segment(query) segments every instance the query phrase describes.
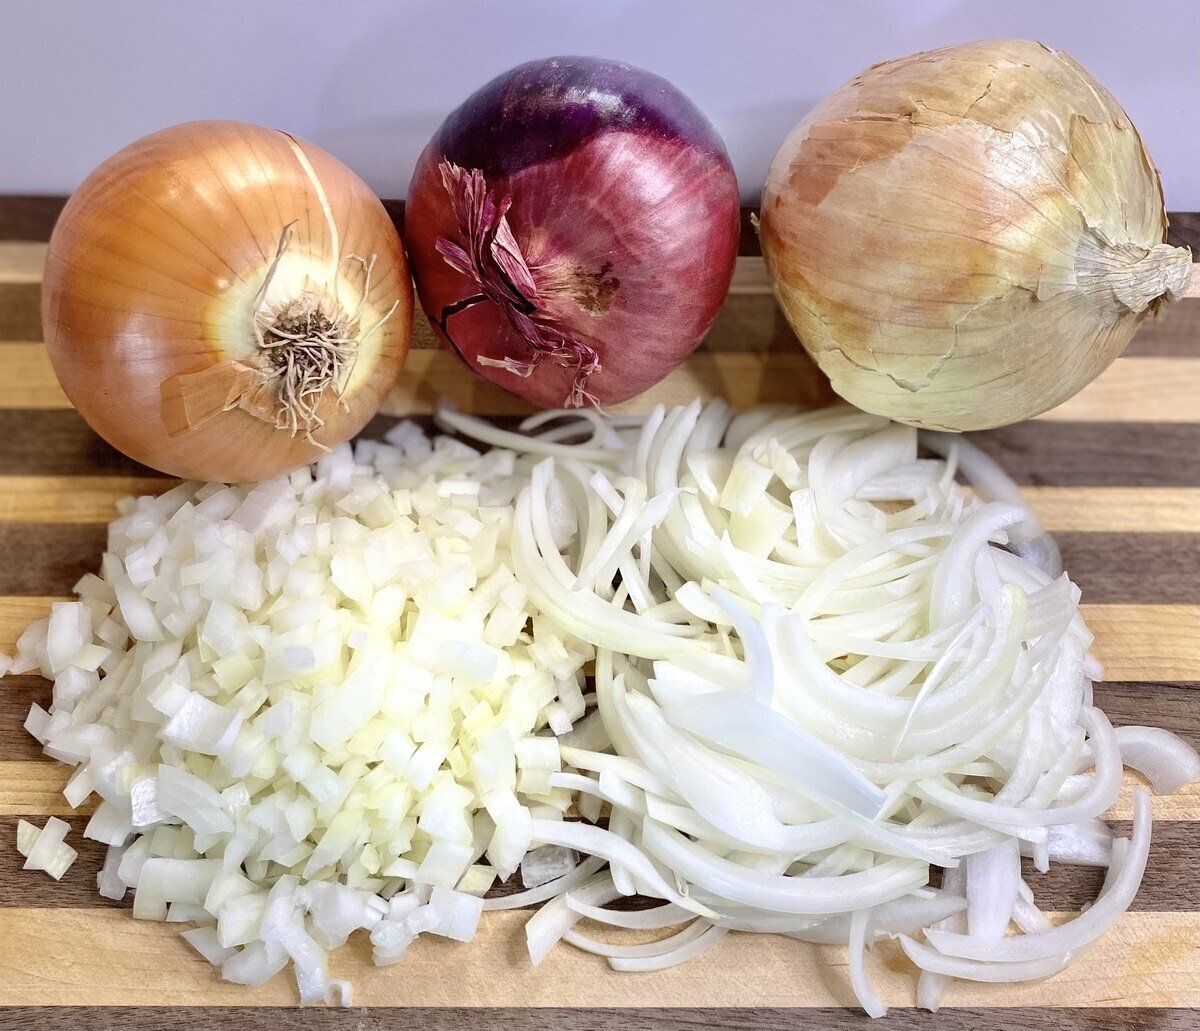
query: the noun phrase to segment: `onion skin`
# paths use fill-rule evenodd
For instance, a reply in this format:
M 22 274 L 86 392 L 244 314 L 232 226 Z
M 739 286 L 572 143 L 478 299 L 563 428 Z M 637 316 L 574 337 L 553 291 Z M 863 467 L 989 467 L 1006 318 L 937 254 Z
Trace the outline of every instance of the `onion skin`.
M 763 196 L 759 234 L 776 294 L 795 332 L 843 397 L 870 412 L 931 429 L 968 430 L 1004 425 L 1047 411 L 1075 394 L 1118 357 L 1144 318 L 1185 287 L 1190 271 L 1190 252 L 1164 245 L 1167 226 L 1159 177 L 1132 123 L 1111 95 L 1065 54 L 1026 40 L 969 43 L 873 66 L 820 103 L 791 133 L 772 162 Z
M 662 78 L 617 62 L 565 56 L 521 65 L 485 85 L 447 118 L 418 160 L 407 198 L 405 236 L 421 303 L 440 338 L 478 374 L 541 407 L 616 403 L 636 395 L 664 377 L 695 348 L 715 317 L 732 278 L 740 228 L 736 177 L 719 135 L 688 99 Z M 476 170 L 495 204 L 512 198 L 505 219 L 526 268 L 498 269 L 493 235 L 481 240 L 479 274 L 451 266 L 439 239 L 470 250 L 469 231 L 455 211 L 447 183 L 461 191 Z M 527 341 L 531 333 L 560 345 L 559 357 L 541 358 Z M 538 362 L 524 375 L 479 360 Z M 483 293 L 488 299 L 446 316 L 452 305 Z M 600 365 L 591 375 L 579 374 L 590 358 Z
M 94 430 L 115 447 L 148 466 L 180 477 L 231 482 L 268 478 L 310 462 L 363 428 L 386 397 L 406 357 L 411 334 L 412 292 L 401 241 L 382 204 L 358 177 L 323 150 L 278 131 L 230 121 L 205 121 L 174 126 L 137 141 L 100 165 L 70 199 L 51 236 L 43 284 L 42 315 L 46 346 L 63 390 Z M 175 377 L 198 373 L 223 374 L 257 355 L 253 301 L 276 256 L 283 230 L 291 223 L 291 238 L 267 296 L 282 300 L 301 288 L 325 289 L 336 279 L 343 303 L 353 310 L 362 294 L 362 278 L 338 263 L 352 253 L 375 261 L 359 324 L 364 331 L 395 306 L 389 318 L 363 345 L 344 385 L 345 408 L 328 386 L 320 396 L 318 413 L 325 423 L 307 438 L 242 408 L 208 413 L 180 433 L 168 425 L 168 396 Z

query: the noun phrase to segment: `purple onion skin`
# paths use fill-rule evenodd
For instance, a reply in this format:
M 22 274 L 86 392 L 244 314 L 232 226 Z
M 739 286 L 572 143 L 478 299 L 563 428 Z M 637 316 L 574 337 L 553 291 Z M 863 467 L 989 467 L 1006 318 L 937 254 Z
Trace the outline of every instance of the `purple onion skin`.
M 408 194 L 405 234 L 420 301 L 440 338 L 478 374 L 542 408 L 613 404 L 637 395 L 664 377 L 693 351 L 717 314 L 732 277 L 739 235 L 738 185 L 724 144 L 704 115 L 665 79 L 628 65 L 592 58 L 562 57 L 523 64 L 485 85 L 447 118 L 419 159 Z

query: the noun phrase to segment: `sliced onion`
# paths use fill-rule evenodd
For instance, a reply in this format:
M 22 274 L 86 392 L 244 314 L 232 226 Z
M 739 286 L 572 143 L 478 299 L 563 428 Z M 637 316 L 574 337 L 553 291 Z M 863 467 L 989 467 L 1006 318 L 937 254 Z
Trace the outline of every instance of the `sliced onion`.
M 1134 768 L 1149 780 L 1156 794 L 1169 794 L 1200 779 L 1200 753 L 1174 734 L 1159 728 L 1136 726 L 1122 726 L 1114 731 L 1123 764 Z

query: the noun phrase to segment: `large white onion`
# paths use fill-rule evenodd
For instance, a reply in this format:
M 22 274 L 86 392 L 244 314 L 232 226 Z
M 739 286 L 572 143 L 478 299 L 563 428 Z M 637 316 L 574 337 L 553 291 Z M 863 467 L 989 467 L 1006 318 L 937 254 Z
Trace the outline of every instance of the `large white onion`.
M 790 134 L 772 162 L 762 199 L 761 240 L 778 299 L 798 336 L 840 394 L 860 408 L 919 426 L 960 431 L 1003 425 L 1046 411 L 1078 392 L 1118 356 L 1143 319 L 1184 287 L 1190 274 L 1190 252 L 1164 244 L 1167 225 L 1159 177 L 1134 126 L 1114 98 L 1066 54 L 1026 40 L 998 40 L 960 45 L 875 65 L 822 101 Z

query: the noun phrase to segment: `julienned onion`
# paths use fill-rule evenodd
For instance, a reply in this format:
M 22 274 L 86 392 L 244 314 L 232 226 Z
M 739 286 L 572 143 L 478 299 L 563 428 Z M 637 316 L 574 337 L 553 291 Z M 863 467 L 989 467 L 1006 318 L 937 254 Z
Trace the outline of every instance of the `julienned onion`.
M 562 824 L 554 843 L 606 855 L 610 866 L 547 907 L 527 927 L 535 963 L 560 939 L 607 957 L 616 969 L 662 969 L 712 947 L 727 930 L 778 932 L 811 941 L 849 944 L 851 985 L 868 1013 L 885 1012 L 868 981 L 860 952 L 872 941 L 897 934 L 922 973 L 920 1005 L 936 1008 L 949 977 L 1009 982 L 1051 974 L 1085 950 L 1127 909 L 1144 872 L 1150 832 L 1149 799 L 1135 791 L 1133 838 L 1116 840 L 1101 818 L 1120 790 L 1123 756 L 1169 790 L 1200 776 L 1200 757 L 1163 730 L 1113 727 L 1092 702 L 1091 679 L 1100 675 L 1078 607 L 1079 590 L 1056 569 L 1057 553 L 998 466 L 965 444 L 932 434 L 928 442 L 943 458 L 920 457 L 917 431 L 843 406 L 813 413 L 766 408 L 734 418 L 726 406 L 695 404 L 635 420 L 595 423 L 595 436 L 573 455 L 558 441 L 523 445 L 541 460 L 516 504 L 513 567 L 547 622 L 596 645 L 597 712 L 562 750 L 564 764 L 584 774 L 558 773 L 552 782 L 606 802 L 621 851 L 593 840 L 596 830 Z M 1083 916 L 1054 928 L 1036 909 L 1019 864 L 1025 851 L 1043 871 L 1051 860 L 1111 866 L 1099 898 Z M 573 930 L 582 916 L 623 927 L 686 926 L 661 940 L 620 947 Z M 668 899 L 661 922 L 596 908 L 634 891 Z M 490 443 L 517 443 L 475 419 L 444 410 L 445 425 Z M 565 500 L 579 529 L 566 549 L 555 539 Z M 969 494 L 955 482 L 958 453 L 966 448 L 968 477 L 980 476 Z M 596 461 L 596 444 L 621 438 L 618 454 Z M 931 864 L 944 869 L 941 889 L 929 888 Z M 1000 939 L 1014 919 L 1026 934 Z M 679 901 L 712 910 L 693 918 Z M 929 946 L 906 937 L 928 928 Z
M 282 132 L 225 120 L 178 125 L 138 140 L 99 166 L 70 199 L 50 240 L 42 292 L 44 338 L 64 391 L 91 426 L 114 446 L 149 466 L 184 477 L 224 481 L 262 480 L 312 461 L 361 430 L 387 396 L 405 359 L 411 334 L 412 292 L 401 241 L 380 201 L 359 178 L 325 151 Z
M 771 165 L 762 199 L 761 242 L 780 303 L 799 338 L 842 396 L 863 409 L 922 427 L 963 430 L 1007 424 L 1046 411 L 1074 395 L 1119 356 L 1141 322 L 1187 284 L 1191 257 L 1186 249 L 1165 245 L 1167 223 L 1159 177 L 1135 128 L 1114 98 L 1067 55 L 1030 41 L 1004 40 L 965 44 L 875 65 L 823 100 L 789 135 Z
M 578 57 L 561 57 L 524 63 L 487 83 L 447 117 L 419 159 L 410 185 L 406 213 L 406 237 L 420 300 L 439 336 L 475 373 L 547 409 L 613 403 L 632 397 L 663 378 L 695 348 L 717 314 L 731 280 L 739 235 L 738 187 L 724 144 L 704 115 L 673 85 L 656 75 L 618 62 Z

